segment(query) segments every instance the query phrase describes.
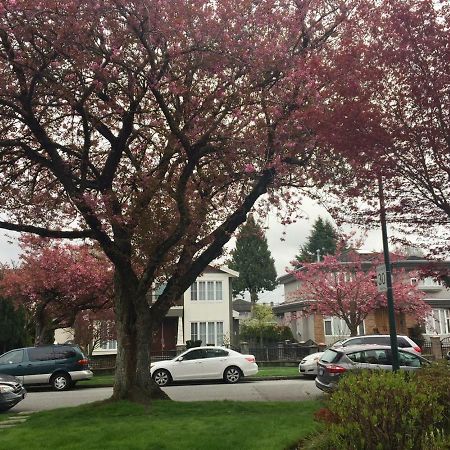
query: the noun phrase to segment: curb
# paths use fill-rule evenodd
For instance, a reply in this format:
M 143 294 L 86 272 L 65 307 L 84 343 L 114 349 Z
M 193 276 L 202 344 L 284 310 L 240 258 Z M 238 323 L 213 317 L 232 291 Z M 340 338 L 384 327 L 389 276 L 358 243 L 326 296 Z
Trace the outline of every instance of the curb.
M 270 381 L 283 380 L 307 380 L 309 379 L 301 375 L 297 375 L 293 376 L 277 376 L 255 377 L 244 377 L 240 382 Z M 87 389 L 96 388 L 102 388 L 113 387 L 113 384 L 108 384 L 84 385 L 78 384 L 75 389 L 82 388 L 89 388 Z

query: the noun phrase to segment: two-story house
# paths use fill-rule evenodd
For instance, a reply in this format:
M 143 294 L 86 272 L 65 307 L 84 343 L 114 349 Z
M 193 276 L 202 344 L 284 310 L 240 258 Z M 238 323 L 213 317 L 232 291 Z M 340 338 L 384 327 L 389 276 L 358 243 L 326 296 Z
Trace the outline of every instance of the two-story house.
M 310 339 L 318 343 L 329 345 L 341 338 L 349 336 L 350 332 L 344 321 L 335 317 L 327 317 L 317 314 L 305 315 L 306 302 L 295 298 L 295 291 L 300 288 L 300 283 L 294 275 L 288 274 L 278 278 L 279 283 L 283 285 L 285 301 L 272 309 L 279 321 L 290 326 L 294 336 L 299 341 L 306 341 Z M 444 337 L 450 336 L 450 289 L 430 277 L 419 279 L 411 276 L 404 281 L 415 284 L 425 293 L 424 300 L 432 309 L 432 313 L 426 321 L 424 337 L 428 338 L 433 335 Z M 389 330 L 387 309 L 379 309 L 368 314 L 359 329 L 359 334 L 370 334 L 375 333 L 388 334 Z M 406 274 L 428 269 L 433 262 L 415 257 L 405 259 L 393 262 L 393 268 L 403 268 Z M 412 335 L 417 324 L 412 318 L 404 314 L 396 314 L 397 333 L 401 334 Z M 438 262 L 440 267 L 450 268 L 450 261 Z M 368 260 L 367 267 L 371 264 Z

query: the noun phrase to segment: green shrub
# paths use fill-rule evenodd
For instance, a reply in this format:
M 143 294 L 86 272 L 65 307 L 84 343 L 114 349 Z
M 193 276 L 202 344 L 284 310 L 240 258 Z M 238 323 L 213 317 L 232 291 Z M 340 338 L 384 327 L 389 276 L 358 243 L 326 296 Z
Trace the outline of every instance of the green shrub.
M 430 386 L 424 384 L 419 387 L 416 378 L 404 372 L 394 373 L 380 370 L 363 372 L 356 374 L 349 373 L 340 380 L 337 391 L 332 394 L 329 403 L 329 408 L 333 416 L 337 418 L 337 423 L 330 425 L 327 431 L 329 435 L 329 442 L 333 442 L 336 449 L 359 450 L 428 450 L 434 448 L 442 437 L 438 427 L 443 421 L 443 407 L 438 400 L 439 394 Z M 322 448 L 328 448 L 322 441 Z
M 437 393 L 437 401 L 443 408 L 443 417 L 440 425 L 450 433 L 450 364 L 445 361 L 439 361 L 428 367 L 425 367 L 415 373 L 417 385 L 420 390 L 423 387 L 431 387 L 434 392 Z

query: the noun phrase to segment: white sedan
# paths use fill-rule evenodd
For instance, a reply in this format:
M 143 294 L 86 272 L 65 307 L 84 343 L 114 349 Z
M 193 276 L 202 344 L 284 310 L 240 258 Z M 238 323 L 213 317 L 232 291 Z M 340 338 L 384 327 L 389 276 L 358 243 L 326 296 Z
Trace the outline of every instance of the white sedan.
M 245 355 L 227 348 L 219 347 L 206 346 L 192 348 L 186 351 L 172 360 L 161 361 L 152 363 L 150 371 L 153 379 L 160 387 L 164 386 L 173 381 L 212 379 L 222 379 L 228 383 L 236 383 L 244 376 L 249 376 L 257 374 L 258 368 L 253 355 Z
M 318 368 L 317 364 L 324 352 L 317 352 L 307 356 L 300 362 L 299 367 L 299 373 L 305 376 L 317 376 L 318 372 Z

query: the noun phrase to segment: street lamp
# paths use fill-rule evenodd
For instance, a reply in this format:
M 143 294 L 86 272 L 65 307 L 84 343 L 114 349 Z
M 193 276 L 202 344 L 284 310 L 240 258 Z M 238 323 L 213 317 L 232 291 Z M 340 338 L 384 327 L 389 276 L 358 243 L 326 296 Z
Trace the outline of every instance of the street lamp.
M 387 297 L 389 321 L 392 362 L 392 367 L 393 371 L 399 370 L 399 357 L 395 317 L 394 302 L 392 286 L 391 266 L 390 259 L 387 232 L 385 203 L 382 179 L 381 175 L 379 175 L 378 180 L 380 211 L 380 218 L 382 234 L 384 259 L 386 278 L 386 293 Z

